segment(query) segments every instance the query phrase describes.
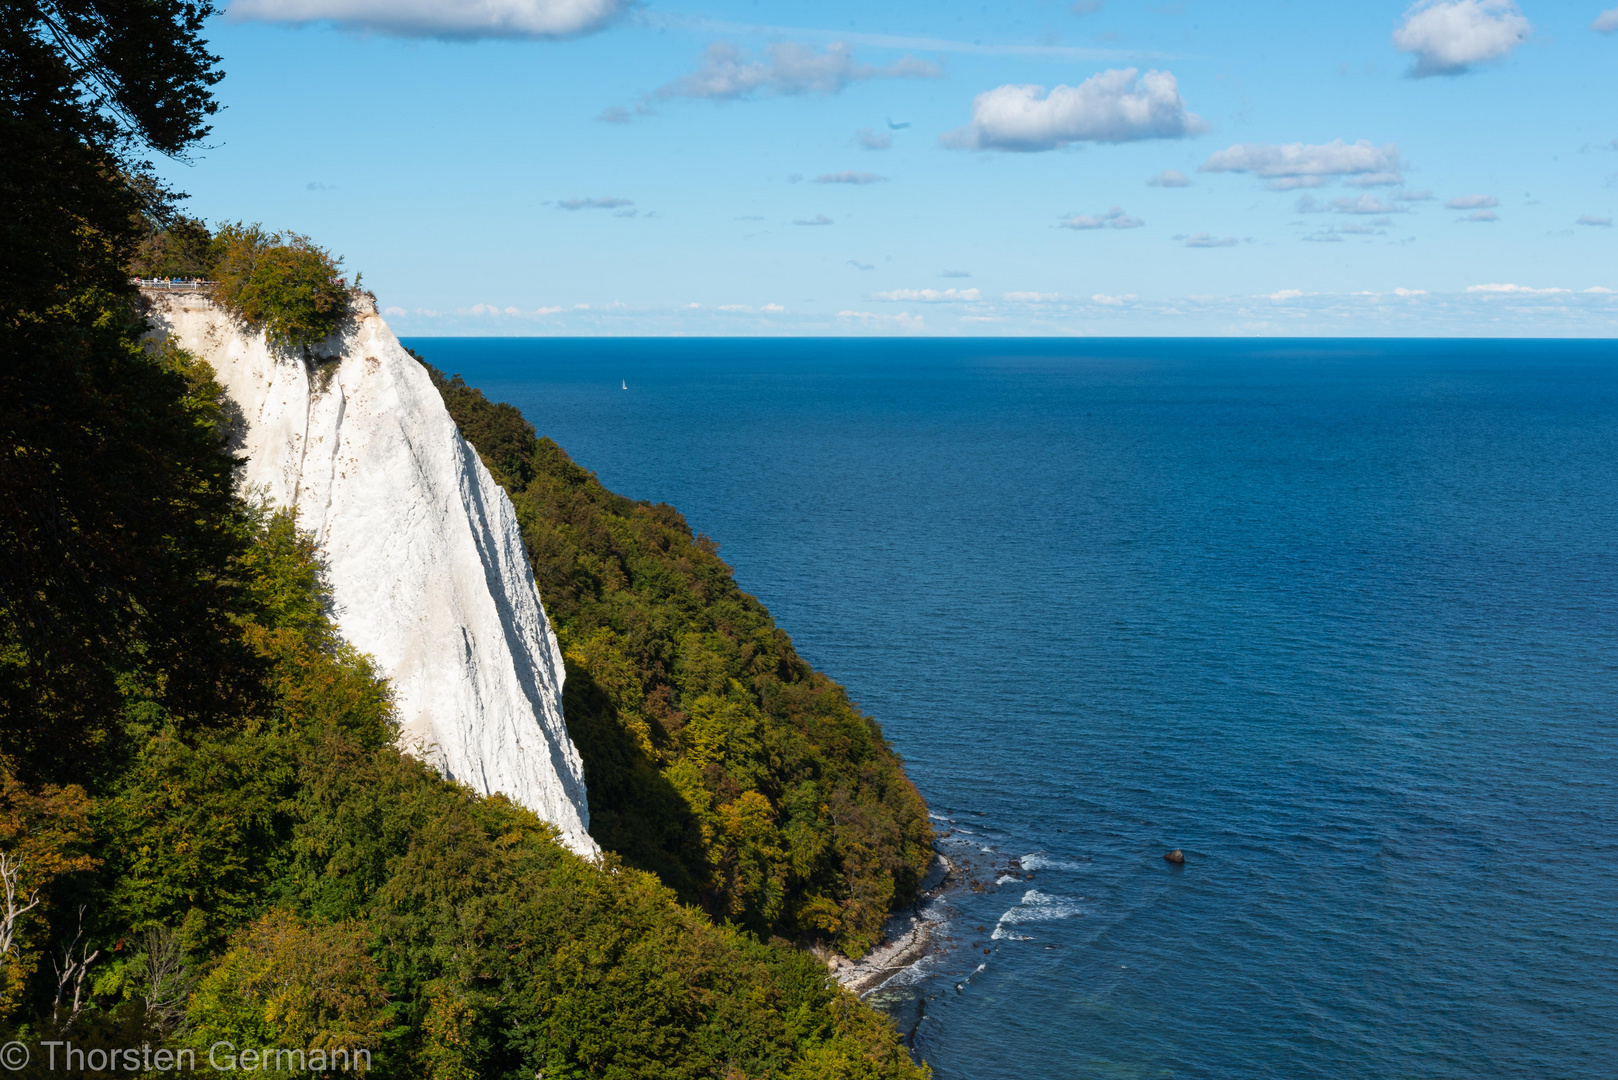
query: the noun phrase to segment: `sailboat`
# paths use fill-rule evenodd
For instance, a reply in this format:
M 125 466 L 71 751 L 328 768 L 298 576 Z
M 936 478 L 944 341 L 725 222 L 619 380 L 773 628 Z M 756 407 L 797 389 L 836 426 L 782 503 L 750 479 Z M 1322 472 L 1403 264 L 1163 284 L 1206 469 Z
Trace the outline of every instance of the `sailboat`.
M 622 389 L 627 390 L 627 384 L 626 380 L 621 380 L 622 385 Z

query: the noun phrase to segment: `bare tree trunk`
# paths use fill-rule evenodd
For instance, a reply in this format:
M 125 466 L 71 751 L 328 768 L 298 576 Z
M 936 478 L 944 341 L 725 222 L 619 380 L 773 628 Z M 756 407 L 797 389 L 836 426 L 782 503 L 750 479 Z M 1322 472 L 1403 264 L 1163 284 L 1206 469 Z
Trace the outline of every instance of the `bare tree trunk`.
M 32 892 L 24 904 L 20 886 L 20 878 L 25 863 L 0 850 L 0 881 L 3 885 L 4 899 L 4 910 L 0 912 L 0 961 L 10 953 L 23 916 L 42 901 L 37 889 Z
M 60 1022 L 60 1010 L 68 985 L 72 985 L 72 1000 L 69 1021 L 76 1017 L 81 1010 L 83 1002 L 83 984 L 88 968 L 100 955 L 100 949 L 92 953 L 87 952 L 89 946 L 80 944 L 83 933 L 83 916 L 85 908 L 81 906 L 78 911 L 79 927 L 74 939 L 64 951 L 60 964 L 52 960 L 58 977 L 58 987 L 53 1005 L 53 1020 Z

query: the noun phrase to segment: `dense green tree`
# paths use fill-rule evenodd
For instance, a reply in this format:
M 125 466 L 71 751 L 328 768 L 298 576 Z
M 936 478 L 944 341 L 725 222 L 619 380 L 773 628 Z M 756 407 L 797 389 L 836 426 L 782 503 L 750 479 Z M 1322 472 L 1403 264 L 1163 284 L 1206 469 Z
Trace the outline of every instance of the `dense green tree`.
M 215 279 L 211 298 L 251 326 L 263 329 L 272 345 L 302 349 L 333 332 L 348 308 L 350 289 L 340 274 L 340 261 L 302 235 L 269 233 L 258 225 L 236 224 L 223 227 L 211 244 L 212 264 L 207 272 Z
M 124 721 L 133 702 L 206 722 L 246 706 L 255 677 L 227 617 L 233 600 L 225 568 L 241 546 L 232 496 L 233 462 L 220 451 L 214 421 L 188 404 L 209 389 L 176 356 L 146 351 L 126 267 L 146 219 L 170 215 L 166 193 L 143 175 L 143 153 L 182 154 L 206 135 L 217 71 L 198 34 L 210 5 L 172 0 L 28 0 L 0 5 L 0 356 L 0 733 L 22 776 L 95 783 L 129 747 Z

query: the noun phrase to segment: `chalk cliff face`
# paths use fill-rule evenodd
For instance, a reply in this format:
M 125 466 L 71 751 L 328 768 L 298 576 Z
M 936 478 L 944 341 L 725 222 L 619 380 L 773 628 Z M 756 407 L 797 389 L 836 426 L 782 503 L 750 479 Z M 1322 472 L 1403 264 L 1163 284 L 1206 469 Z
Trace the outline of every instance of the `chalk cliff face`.
M 156 296 L 151 316 L 157 329 L 209 363 L 241 414 L 237 451 L 247 458 L 242 484 L 264 491 L 274 503 L 295 508 L 300 526 L 314 534 L 326 562 L 340 631 L 355 647 L 372 656 L 393 686 L 404 748 L 479 791 L 504 794 L 557 826 L 570 849 L 588 856 L 599 851 L 590 836 L 581 760 L 566 731 L 561 706 L 564 663 L 528 563 L 511 502 L 458 432 L 424 369 L 408 355 L 370 302 L 362 298 L 340 331 L 314 348 L 315 364 L 268 345 L 263 333 L 246 330 L 200 295 Z

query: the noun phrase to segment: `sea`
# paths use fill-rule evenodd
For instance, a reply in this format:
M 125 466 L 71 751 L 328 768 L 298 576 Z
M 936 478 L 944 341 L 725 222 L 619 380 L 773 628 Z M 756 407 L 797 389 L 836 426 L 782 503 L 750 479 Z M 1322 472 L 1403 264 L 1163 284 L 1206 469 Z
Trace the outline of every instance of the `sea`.
M 1618 345 L 1611 341 L 1353 340 L 410 339 L 432 363 L 513 404 L 613 491 L 679 507 L 815 665 L 843 683 L 903 756 L 958 874 L 931 908 L 940 949 L 872 994 L 938 1080 L 1362 1078 L 1608 1080 L 1618 1075 Z

